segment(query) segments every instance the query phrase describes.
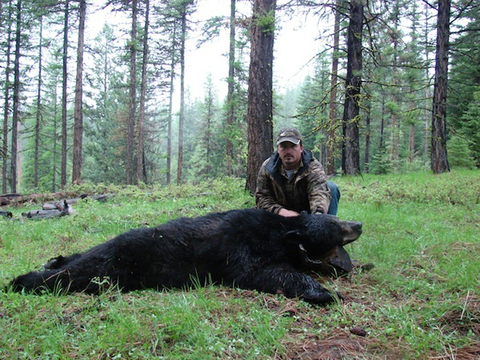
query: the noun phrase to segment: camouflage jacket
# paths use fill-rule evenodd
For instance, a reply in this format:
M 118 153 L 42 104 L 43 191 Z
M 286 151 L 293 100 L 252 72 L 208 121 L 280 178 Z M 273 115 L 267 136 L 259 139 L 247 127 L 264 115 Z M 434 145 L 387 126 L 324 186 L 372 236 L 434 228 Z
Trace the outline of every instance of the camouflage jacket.
M 313 155 L 310 150 L 304 150 L 302 154 L 302 158 L 300 166 L 289 181 L 277 151 L 262 164 L 258 175 L 256 193 L 256 204 L 257 208 L 261 208 L 276 213 L 282 208 L 297 211 L 297 212 L 306 211 L 310 213 L 327 213 L 331 198 L 330 191 L 327 185 L 325 173 L 321 164 Z

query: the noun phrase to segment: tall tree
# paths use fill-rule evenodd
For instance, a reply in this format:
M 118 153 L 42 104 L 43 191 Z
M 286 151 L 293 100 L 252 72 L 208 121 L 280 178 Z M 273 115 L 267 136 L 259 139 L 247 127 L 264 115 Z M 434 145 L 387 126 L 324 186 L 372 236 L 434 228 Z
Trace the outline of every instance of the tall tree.
M 61 152 L 62 156 L 61 161 L 61 187 L 64 188 L 66 184 L 67 180 L 67 150 L 68 152 L 67 143 L 68 138 L 67 127 L 67 92 L 68 88 L 67 84 L 68 80 L 68 41 L 69 19 L 69 8 L 70 0 L 66 0 L 65 3 L 64 15 L 63 42 L 63 46 L 62 61 L 63 67 L 62 74 L 63 72 L 62 87 L 62 148 Z
M 431 99 L 431 83 L 430 66 L 428 66 L 430 59 L 431 47 L 429 39 L 429 32 L 430 28 L 429 19 L 430 18 L 429 13 L 430 8 L 429 4 L 425 1 L 424 8 L 423 46 L 425 54 L 425 62 L 427 65 L 424 70 L 424 75 L 427 86 L 425 86 L 424 95 L 425 99 Z M 431 131 L 430 126 L 432 119 L 432 115 L 430 109 L 430 104 L 427 104 L 423 107 L 425 108 L 424 115 L 424 121 L 425 125 L 424 130 L 424 154 L 425 158 L 428 158 L 430 154 L 430 145 L 431 141 L 430 139 Z
M 227 112 L 226 117 L 226 159 L 225 166 L 227 175 L 233 175 L 233 144 L 230 136 L 231 130 L 235 121 L 235 103 L 234 99 L 235 95 L 235 48 L 236 40 L 235 36 L 236 30 L 236 0 L 230 0 L 230 20 L 229 24 L 230 30 L 229 40 L 228 73 L 228 80 L 227 99 L 226 108 Z
M 176 33 L 177 28 L 176 21 L 173 21 L 172 37 L 170 51 L 171 60 L 170 64 L 169 95 L 168 116 L 167 123 L 167 147 L 166 170 L 166 183 L 168 186 L 171 182 L 171 170 L 172 148 L 172 134 L 173 106 L 174 84 L 175 75 L 176 57 Z
M 254 0 L 252 13 L 251 34 L 251 46 L 249 76 L 248 105 L 247 117 L 248 125 L 248 154 L 246 188 L 253 194 L 255 190 L 258 171 L 262 163 L 271 153 L 273 149 L 273 53 L 275 26 L 275 16 L 276 0 Z
M 105 24 L 99 35 L 95 38 L 91 53 L 93 57 L 92 77 L 87 77 L 94 92 L 91 94 L 94 105 L 85 110 L 85 122 L 84 161 L 82 178 L 92 182 L 99 182 L 119 184 L 125 183 L 125 124 L 128 116 L 129 96 L 129 89 L 125 85 L 128 81 L 128 76 L 122 67 L 124 60 L 114 55 L 121 45 L 112 27 Z
M 22 18 L 21 14 L 22 8 L 22 0 L 17 0 L 16 9 L 16 19 L 15 42 L 14 78 L 13 99 L 12 131 L 11 169 L 11 192 L 15 193 L 17 190 L 17 172 L 18 140 L 18 130 L 20 115 L 20 67 L 21 45 Z
M 179 55 L 180 57 L 180 112 L 179 117 L 178 140 L 178 150 L 177 173 L 177 185 L 182 183 L 184 139 L 185 108 L 185 49 L 187 33 L 187 18 L 190 6 L 194 4 L 194 0 L 179 0 L 177 7 L 179 14 L 181 32 L 180 37 Z
M 11 48 L 12 26 L 13 21 L 12 19 L 13 7 L 12 0 L 9 0 L 7 14 L 6 46 L 5 53 L 6 62 L 5 65 L 5 80 L 4 93 L 3 124 L 2 159 L 2 192 L 7 194 L 8 164 L 8 132 L 9 126 L 8 124 L 10 108 L 10 97 L 11 83 L 10 79 L 11 67 Z
M 129 47 L 130 58 L 129 85 L 129 110 L 127 122 L 126 151 L 126 185 L 133 184 L 134 168 L 134 159 L 133 155 L 134 143 L 134 132 L 136 108 L 136 63 L 137 41 L 137 15 L 138 11 L 137 4 L 137 0 L 132 0 L 131 5 L 131 13 L 132 17 L 130 42 Z
M 39 43 L 38 64 L 38 71 L 37 94 L 36 114 L 35 131 L 34 159 L 34 181 L 33 185 L 36 189 L 38 186 L 38 173 L 39 153 L 40 131 L 41 116 L 42 90 L 42 85 L 43 81 L 42 76 L 42 65 L 43 35 L 43 15 L 40 15 Z
M 392 4 L 389 18 L 388 19 L 389 25 L 389 32 L 392 45 L 391 67 L 393 74 L 390 85 L 393 90 L 390 94 L 390 127 L 391 131 L 390 136 L 390 162 L 395 167 L 399 163 L 400 141 L 400 130 L 399 101 L 397 91 L 400 84 L 399 63 L 399 42 L 401 41 L 399 28 L 400 24 L 400 3 L 397 1 Z
M 187 29 L 187 16 L 186 5 L 181 10 L 181 28 L 180 55 L 180 113 L 179 117 L 178 140 L 178 150 L 177 173 L 177 185 L 181 184 L 182 180 L 183 160 L 183 146 L 184 148 L 183 137 L 184 133 L 183 130 L 185 118 L 185 45 Z
M 73 162 L 72 181 L 74 183 L 80 183 L 81 179 L 82 160 L 83 150 L 83 68 L 84 46 L 85 21 L 86 15 L 86 0 L 79 0 L 79 23 L 78 34 L 77 57 L 76 82 L 75 87 L 75 97 L 74 120 Z
M 342 169 L 344 173 L 351 175 L 360 174 L 359 143 L 359 123 L 360 119 L 359 110 L 361 84 L 362 58 L 362 40 L 363 18 L 364 6 L 362 0 L 354 0 L 350 2 L 349 22 L 347 34 L 347 63 L 346 86 L 346 92 L 343 119 L 344 144 L 342 158 Z
M 450 36 L 450 22 L 451 0 L 438 0 L 437 31 L 434 84 L 432 120 L 431 137 L 431 169 L 436 174 L 445 172 L 450 170 L 448 162 L 446 142 L 447 138 L 446 129 L 446 109 L 447 91 L 448 69 L 449 38 Z
M 145 5 L 145 20 L 143 34 L 143 46 L 141 80 L 141 90 L 140 101 L 139 118 L 137 130 L 138 139 L 137 140 L 137 182 L 146 182 L 144 167 L 144 130 L 145 108 L 146 97 L 147 77 L 148 51 L 149 18 L 150 8 L 150 1 L 146 0 Z
M 336 6 L 334 10 L 335 11 L 334 20 L 333 47 L 331 71 L 331 86 L 330 93 L 329 116 L 330 123 L 328 130 L 328 138 L 326 150 L 326 168 L 327 174 L 335 174 L 335 168 L 336 131 L 337 103 L 337 90 L 339 58 L 340 25 L 340 17 L 341 13 L 340 4 L 340 0 L 336 0 Z

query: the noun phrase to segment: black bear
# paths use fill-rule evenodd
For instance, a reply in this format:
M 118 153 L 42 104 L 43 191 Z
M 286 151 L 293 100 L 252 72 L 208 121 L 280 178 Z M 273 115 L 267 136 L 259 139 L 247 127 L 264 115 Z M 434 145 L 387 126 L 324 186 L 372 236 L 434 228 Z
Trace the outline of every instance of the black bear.
M 302 213 L 299 217 L 286 218 L 260 209 L 244 209 L 211 214 L 193 218 L 179 218 L 154 228 L 143 228 L 131 230 L 84 252 L 66 257 L 60 256 L 49 261 L 42 272 L 31 272 L 16 278 L 10 284 L 14 291 L 36 291 L 60 289 L 66 292 L 80 292 L 97 293 L 102 290 L 102 282 L 115 284 L 123 291 L 151 288 L 159 289 L 188 287 L 196 281 L 202 282 L 207 279 L 219 284 L 270 293 L 281 293 L 290 298 L 298 297 L 312 303 L 322 304 L 332 302 L 335 297 L 310 276 L 302 272 L 305 258 L 317 259 L 335 247 L 340 247 L 357 239 L 363 230 L 360 222 L 343 221 L 333 216 Z

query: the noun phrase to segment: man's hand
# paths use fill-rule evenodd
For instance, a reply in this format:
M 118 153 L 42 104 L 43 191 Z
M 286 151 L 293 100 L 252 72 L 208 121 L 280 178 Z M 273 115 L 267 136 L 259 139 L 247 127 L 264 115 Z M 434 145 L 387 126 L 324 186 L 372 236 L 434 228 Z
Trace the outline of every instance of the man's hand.
M 290 210 L 283 208 L 278 211 L 278 215 L 280 215 L 286 217 L 293 217 L 301 215 L 298 212 Z

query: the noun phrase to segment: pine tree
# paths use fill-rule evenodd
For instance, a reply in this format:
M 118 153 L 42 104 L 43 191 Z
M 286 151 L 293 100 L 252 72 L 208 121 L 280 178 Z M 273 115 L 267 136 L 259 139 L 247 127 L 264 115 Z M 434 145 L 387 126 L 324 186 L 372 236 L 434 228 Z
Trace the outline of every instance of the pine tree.
M 438 0 L 437 32 L 436 51 L 435 78 L 433 98 L 431 149 L 431 168 L 434 173 L 442 173 L 450 170 L 448 162 L 446 143 L 447 138 L 446 129 L 446 105 L 447 93 L 449 38 L 450 36 L 450 22 L 451 0 Z
M 359 109 L 361 81 L 362 61 L 362 38 L 364 6 L 362 0 L 355 0 L 350 3 L 347 49 L 347 57 L 346 92 L 343 119 L 343 127 L 344 145 L 342 159 L 342 170 L 347 174 L 354 175 L 360 173 L 360 167 L 359 156 L 360 152 L 359 145 Z
M 275 27 L 275 14 L 276 0 L 255 0 L 253 4 L 253 15 L 251 29 L 251 49 L 249 73 L 248 116 L 248 155 L 246 187 L 251 193 L 255 192 L 257 176 L 262 162 L 271 154 L 273 147 L 273 50 Z

